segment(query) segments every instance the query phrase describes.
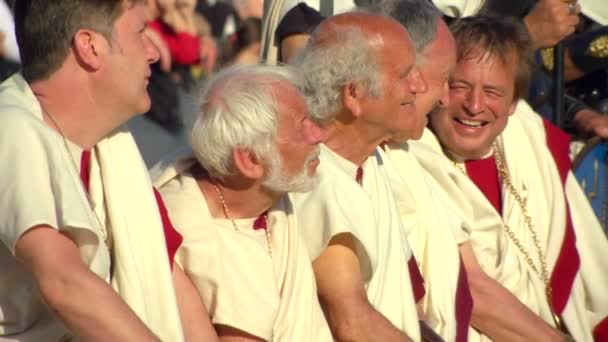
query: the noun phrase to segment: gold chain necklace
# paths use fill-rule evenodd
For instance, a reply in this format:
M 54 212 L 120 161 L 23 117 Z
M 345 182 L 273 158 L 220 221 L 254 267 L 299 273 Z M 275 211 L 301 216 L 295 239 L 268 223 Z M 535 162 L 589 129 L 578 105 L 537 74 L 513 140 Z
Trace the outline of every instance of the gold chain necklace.
M 218 185 L 214 184 L 213 185 L 220 200 L 223 210 L 226 219 L 230 220 L 233 227 L 235 231 L 240 231 L 235 221 L 230 214 L 230 212 L 222 192 Z M 271 259 L 273 254 L 272 251 L 270 235 L 270 230 L 268 226 L 264 228 L 266 243 L 267 251 Z
M 508 225 L 504 224 L 505 231 L 512 241 L 523 255 L 531 269 L 538 275 L 545 285 L 546 298 L 556 327 L 564 332 L 568 332 L 566 328 L 559 316 L 553 309 L 553 296 L 548 271 L 546 257 L 542 250 L 541 245 L 533 225 L 531 216 L 528 214 L 526 199 L 522 198 L 513 184 L 504 161 L 499 151 L 497 144 L 493 144 L 494 155 L 498 172 L 503 182 L 510 194 L 514 197 L 520 208 L 527 227 L 530 233 L 539 258 L 541 272 L 538 271 L 528 253 Z
M 524 257 L 527 263 L 532 270 L 539 278 L 544 283 L 547 301 L 556 327 L 565 332 L 567 331 L 560 318 L 553 309 L 552 300 L 552 291 L 549 278 L 545 253 L 543 253 L 540 242 L 533 225 L 531 216 L 528 213 L 526 200 L 519 193 L 513 184 L 504 161 L 503 160 L 496 143 L 493 143 L 493 153 L 495 160 L 498 173 L 508 191 L 515 199 L 522 213 L 526 227 L 530 233 L 540 262 L 540 272 L 534 263 L 528 252 L 509 226 L 503 220 L 503 226 L 506 233 L 513 243 Z M 452 160 L 455 167 L 466 176 L 469 176 L 461 165 Z
M 90 206 L 93 211 L 93 215 L 98 223 L 103 241 L 110 255 L 112 255 L 112 251 L 113 245 L 112 240 L 109 233 L 106 229 L 104 225 L 102 224 L 100 219 L 93 209 L 93 202 L 81 178 L 79 177 L 81 183 L 83 187 L 85 195 Z M 55 127 L 62 138 L 63 142 L 65 148 L 72 165 L 77 174 L 79 169 L 75 162 L 65 136 L 63 132 L 55 119 L 48 110 L 41 106 L 42 110 L 52 122 Z

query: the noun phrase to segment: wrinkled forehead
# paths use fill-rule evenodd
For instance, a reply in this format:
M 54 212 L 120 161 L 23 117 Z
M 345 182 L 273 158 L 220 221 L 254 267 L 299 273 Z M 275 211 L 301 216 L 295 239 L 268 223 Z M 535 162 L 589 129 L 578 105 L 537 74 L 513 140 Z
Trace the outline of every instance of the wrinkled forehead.
M 308 109 L 304 98 L 302 94 L 295 86 L 288 82 L 281 82 L 273 89 L 273 95 L 277 104 L 279 127 L 279 131 L 284 124 L 290 125 L 296 122 L 301 121 L 308 116 Z

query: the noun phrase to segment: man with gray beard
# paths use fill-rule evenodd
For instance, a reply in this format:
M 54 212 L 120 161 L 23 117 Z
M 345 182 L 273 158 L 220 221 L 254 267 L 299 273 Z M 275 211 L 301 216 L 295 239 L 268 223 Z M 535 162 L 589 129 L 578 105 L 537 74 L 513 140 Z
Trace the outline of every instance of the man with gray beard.
M 155 183 L 164 199 L 175 227 L 185 237 L 176 257 L 196 286 L 210 314 L 212 322 L 220 338 L 243 341 L 331 341 L 331 335 L 319 303 L 310 259 L 300 238 L 291 203 L 284 194 L 288 191 L 308 191 L 314 186 L 318 157 L 318 143 L 324 138 L 320 128 L 309 119 L 306 105 L 297 87 L 300 81 L 289 67 L 265 66 L 227 68 L 209 81 L 198 100 L 200 111 L 191 132 L 192 151 L 177 157 L 173 156 L 153 170 Z

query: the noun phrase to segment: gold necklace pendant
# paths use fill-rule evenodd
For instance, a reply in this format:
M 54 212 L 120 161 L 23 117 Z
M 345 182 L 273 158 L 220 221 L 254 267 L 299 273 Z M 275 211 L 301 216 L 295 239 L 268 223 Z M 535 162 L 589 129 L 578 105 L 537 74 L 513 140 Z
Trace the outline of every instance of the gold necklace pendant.
M 230 221 L 235 231 L 240 231 L 235 221 L 230 214 L 230 212 L 222 192 L 218 185 L 213 184 L 215 190 L 220 200 L 225 217 Z M 271 239 L 269 226 L 264 228 L 267 251 L 270 257 L 272 258 L 272 254 Z

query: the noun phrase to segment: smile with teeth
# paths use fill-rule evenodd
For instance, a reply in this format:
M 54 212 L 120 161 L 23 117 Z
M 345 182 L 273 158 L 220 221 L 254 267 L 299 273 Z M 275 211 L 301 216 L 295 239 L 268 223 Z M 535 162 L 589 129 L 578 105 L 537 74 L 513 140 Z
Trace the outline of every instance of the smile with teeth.
M 455 118 L 454 120 L 466 126 L 471 127 L 480 127 L 485 125 L 486 123 L 487 122 L 470 120 Z

